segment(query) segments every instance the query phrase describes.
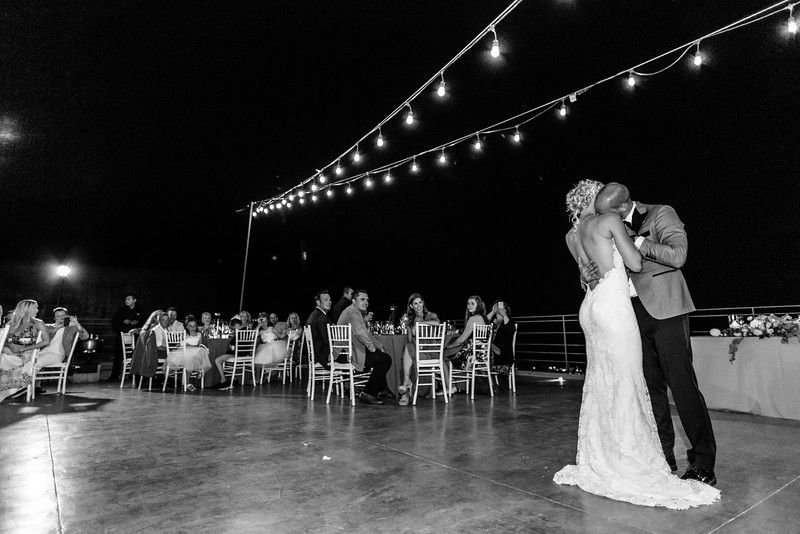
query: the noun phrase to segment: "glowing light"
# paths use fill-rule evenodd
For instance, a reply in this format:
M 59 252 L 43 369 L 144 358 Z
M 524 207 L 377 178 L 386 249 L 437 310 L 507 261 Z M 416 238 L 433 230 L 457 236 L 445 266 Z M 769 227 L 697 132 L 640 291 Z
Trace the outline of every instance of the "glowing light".
M 328 188 L 326 192 L 326 196 L 329 198 L 333 197 L 334 195 L 334 191 L 330 188 Z
M 693 64 L 698 67 L 702 65 L 703 61 L 703 58 L 701 54 L 699 46 L 699 42 L 697 42 L 696 47 L 696 52 L 693 59 Z
M 305 202 L 305 199 L 304 198 L 300 198 L 299 201 L 299 202 L 302 206 Z
M 314 183 L 313 182 L 310 188 L 312 192 L 316 192 L 318 190 L 318 186 Z
M 312 202 L 317 202 L 318 200 L 318 198 L 316 194 L 313 194 L 311 198 Z
M 301 190 L 297 192 L 298 197 L 303 198 L 305 195 L 306 194 L 305 191 Z
M 437 89 L 437 95 L 440 97 L 444 97 L 446 94 L 446 86 L 445 81 L 442 73 L 442 77 Z
M 558 112 L 560 116 L 561 117 L 565 117 L 567 114 L 567 109 L 565 104 L 562 100 L 562 104 Z
M 340 163 L 337 159 L 337 163 L 334 171 L 336 176 L 340 176 L 342 174 L 343 170 L 341 166 L 340 167 Z
M 259 212 L 254 211 L 252 214 L 253 219 L 254 218 L 257 217 L 258 213 Z
M 354 162 L 359 162 L 361 158 L 361 156 L 359 152 L 358 145 L 357 145 L 354 152 L 352 157 Z
M 274 204 L 270 204 L 269 207 L 270 210 L 274 210 L 276 209 Z
M 292 207 L 292 203 L 290 202 L 289 201 L 286 205 L 287 209 L 291 209 Z
M 384 177 L 384 182 L 387 183 L 387 184 L 392 182 L 393 178 L 389 172 L 387 172 Z
M 411 172 L 414 173 L 418 173 L 419 171 L 419 167 L 414 157 L 411 167 Z
M 376 143 L 376 144 L 378 147 L 382 147 L 385 145 L 385 141 L 382 135 L 382 133 L 379 133 Z
M 367 188 L 371 188 L 373 185 L 373 181 L 371 178 L 367 177 L 365 181 L 365 187 Z
M 415 119 L 413 111 L 410 105 L 411 104 L 407 104 L 409 109 L 408 113 L 407 113 L 405 118 L 405 122 L 407 125 L 411 125 L 414 123 Z
M 285 199 L 284 198 L 281 202 L 281 204 L 285 206 L 287 204 L 287 200 Z
M 787 31 L 793 35 L 797 33 L 798 29 L 797 21 L 793 18 L 793 5 L 789 5 L 788 8 L 789 12 L 789 16 L 787 24 Z
M 346 189 L 346 194 L 351 195 L 353 194 L 353 190 L 351 186 L 347 185 L 349 186 Z
M 327 177 L 322 173 L 320 173 L 319 176 L 319 182 L 323 184 L 327 182 Z
M 276 205 L 276 209 L 280 210 L 281 209 L 283 208 L 283 204 L 281 203 L 280 203 Z
M 492 44 L 490 53 L 493 58 L 498 58 L 500 55 L 500 50 L 499 43 L 496 32 L 494 27 L 492 27 L 491 30 L 494 36 Z
M 473 145 L 474 150 L 479 151 L 481 151 L 483 147 L 482 144 L 482 142 L 479 136 L 476 136 L 476 140 Z
M 295 195 L 294 194 L 290 194 L 288 198 L 289 198 L 290 201 L 293 201 L 295 197 Z
M 442 165 L 446 164 L 447 162 L 447 158 L 443 148 L 438 159 L 439 163 Z
M 627 79 L 627 85 L 632 88 L 636 85 L 636 79 L 632 72 L 629 72 L 629 75 Z
M 559 383 L 562 384 L 564 383 L 564 379 L 563 377 L 559 377 L 558 380 Z
M 521 135 L 518 127 L 516 127 L 515 132 L 512 138 L 515 143 L 519 143 L 521 140 Z

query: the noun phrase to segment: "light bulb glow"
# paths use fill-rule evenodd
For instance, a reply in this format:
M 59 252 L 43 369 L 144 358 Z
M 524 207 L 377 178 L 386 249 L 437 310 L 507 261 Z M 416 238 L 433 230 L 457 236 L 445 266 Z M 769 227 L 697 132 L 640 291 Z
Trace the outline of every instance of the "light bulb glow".
M 787 26 L 787 29 L 790 34 L 796 34 L 798 30 L 798 25 L 796 20 L 791 16 L 791 11 Z
M 410 108 L 405 118 L 406 125 L 410 125 L 414 123 L 414 114 L 413 112 Z
M 353 191 L 352 187 L 348 185 L 348 187 L 346 189 L 346 194 L 351 195 L 352 195 Z
M 632 72 L 630 72 L 628 77 L 627 80 L 627 85 L 632 88 L 636 85 L 636 79 Z
M 317 202 L 318 200 L 318 198 L 316 194 L 313 194 L 311 198 L 312 202 Z
M 384 182 L 388 184 L 389 183 L 391 183 L 393 178 L 389 172 L 387 172 L 384 177 Z
M 373 185 L 373 181 L 372 179 L 368 177 L 365 181 L 365 187 L 367 188 L 371 188 Z
M 334 193 L 334 192 L 332 189 L 328 188 L 326 192 L 326 196 L 330 198 L 333 197 Z
M 442 151 L 438 159 L 439 163 L 443 165 L 446 164 L 447 160 L 446 156 L 444 151 Z
M 283 199 L 281 203 L 281 204 L 285 206 L 287 204 L 287 200 L 285 199 Z
M 269 207 L 270 210 L 275 210 L 275 206 L 274 204 L 270 204 Z
M 361 158 L 358 148 L 357 146 L 354 153 L 352 157 L 354 162 L 359 162 Z
M 562 102 L 562 104 L 560 108 L 558 114 L 559 112 L 560 117 L 565 117 L 567 114 L 567 110 L 566 106 L 564 102 Z
M 319 182 L 323 184 L 327 182 L 327 178 L 324 174 L 320 173 L 319 176 Z
M 287 209 L 291 209 L 292 207 L 292 203 L 290 202 L 289 201 L 286 205 Z
M 311 188 L 310 188 L 312 192 L 316 192 L 318 188 L 318 186 L 314 183 L 312 183 Z
M 515 143 L 519 143 L 521 139 L 521 135 L 518 128 L 517 127 L 513 136 L 513 140 Z
M 304 198 L 300 198 L 299 201 L 299 202 L 302 206 L 305 202 L 305 199 Z
M 414 159 L 411 166 L 411 171 L 412 173 L 416 173 L 419 172 L 419 167 L 415 159 Z
M 497 38 L 496 37 L 493 41 L 490 54 L 494 58 L 498 58 L 500 54 L 499 42 Z
M 693 64 L 698 67 L 702 65 L 703 61 L 699 46 L 699 41 L 696 46 L 696 52 L 693 58 Z
M 481 151 L 482 149 L 482 142 L 479 136 L 478 137 L 477 135 L 476 140 L 473 145 L 473 148 L 477 151 Z
M 252 214 L 253 219 L 254 218 L 257 217 L 258 213 L 254 211 Z M 60 274 L 59 276 L 61 276 Z
M 279 210 L 283 208 L 283 205 L 284 204 L 280 203 L 276 205 L 276 208 Z
M 337 160 L 337 164 L 334 171 L 337 176 L 339 176 L 341 175 L 343 171 L 341 166 L 340 165 L 340 164 Z
M 385 141 L 382 135 L 383 134 L 379 134 L 376 143 L 378 147 L 383 147 L 385 143 Z
M 294 194 L 290 194 L 289 196 L 289 200 L 292 201 L 294 200 L 295 196 Z
M 440 97 L 444 97 L 446 94 L 446 87 L 444 79 L 442 79 L 439 84 L 437 90 L 437 95 Z

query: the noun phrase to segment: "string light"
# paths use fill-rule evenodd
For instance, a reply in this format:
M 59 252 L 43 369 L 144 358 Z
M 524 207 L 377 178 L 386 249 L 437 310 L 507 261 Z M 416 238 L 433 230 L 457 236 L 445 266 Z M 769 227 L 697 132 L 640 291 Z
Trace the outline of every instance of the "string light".
M 295 197 L 295 195 L 294 194 L 290 194 L 288 198 L 289 198 L 290 201 L 293 201 Z
M 312 183 L 312 184 L 310 188 L 312 192 L 316 192 L 318 189 L 318 185 L 317 187 L 316 183 Z
M 479 151 L 481 151 L 483 146 L 482 147 L 482 142 L 479 135 L 476 134 L 476 140 L 473 145 L 474 150 Z
M 445 81 L 443 77 L 443 72 L 441 75 L 441 80 L 438 85 L 437 91 L 437 95 L 441 98 L 445 96 L 446 94 L 446 86 Z
M 442 149 L 439 157 L 438 160 L 441 165 L 443 165 L 447 163 L 447 157 L 446 157 L 444 149 Z
M 357 163 L 360 161 L 361 157 L 359 152 L 358 143 L 355 148 L 355 152 L 353 154 L 353 161 Z
M 633 71 L 630 71 L 627 79 L 627 83 L 628 87 L 633 88 L 636 84 L 636 79 L 633 73 Z
M 393 178 L 392 177 L 390 173 L 391 172 L 387 172 L 384 177 L 384 182 L 388 184 L 391 183 Z
M 496 32 L 494 26 L 489 29 L 493 34 L 494 38 L 492 44 L 490 54 L 493 58 L 498 58 L 500 55 L 500 50 L 499 43 Z
M 346 193 L 347 195 L 351 195 L 353 194 L 353 190 L 351 186 L 348 185 L 347 189 L 346 187 Z
M 798 29 L 798 25 L 796 21 L 793 16 L 793 5 L 789 5 L 788 9 L 789 11 L 789 16 L 787 25 L 787 29 L 789 33 L 793 35 L 797 33 Z
M 370 188 L 373 186 L 373 180 L 368 176 L 365 181 L 365 187 L 369 189 Z
M 303 198 L 305 195 L 306 194 L 304 190 L 299 190 L 297 194 L 298 197 Z
M 567 109 L 564 101 L 562 101 L 561 107 L 560 107 L 558 112 L 560 117 L 566 117 L 567 113 Z
M 285 206 L 287 204 L 287 200 L 285 199 L 284 198 L 281 202 L 281 204 Z
M 275 206 L 274 204 L 270 204 L 269 207 L 270 210 L 275 210 Z
M 276 209 L 281 210 L 283 208 L 283 204 L 282 203 L 278 203 L 276 206 Z
M 384 146 L 385 145 L 385 141 L 379 128 L 379 134 L 377 138 L 376 144 L 379 148 Z
M 696 52 L 693 59 L 693 64 L 698 67 L 702 65 L 703 61 L 699 46 L 700 42 L 698 41 L 697 40 L 696 47 Z
M 515 132 L 512 139 L 515 143 L 519 143 L 521 140 L 521 136 L 518 125 L 515 129 Z
M 334 171 L 336 176 L 340 176 L 341 175 L 343 171 L 339 160 L 337 160 L 337 163 Z
M 415 120 L 413 110 L 411 107 L 411 105 L 407 103 L 406 105 L 408 106 L 409 110 L 405 118 L 405 122 L 408 126 L 413 124 Z
M 299 201 L 299 202 L 302 206 L 305 202 L 305 199 L 304 198 L 300 198 Z
M 289 201 L 286 205 L 287 209 L 291 209 L 292 207 L 292 203 L 290 202 Z
M 311 198 L 312 202 L 317 202 L 318 200 L 318 198 L 316 194 L 313 194 Z
M 257 217 L 258 214 L 255 210 L 252 214 L 253 219 L 254 218 Z
M 414 156 L 413 161 L 411 167 L 411 171 L 412 173 L 416 173 L 419 172 L 419 167 L 416 161 L 416 159 Z
M 334 191 L 330 188 L 329 187 L 326 191 L 326 196 L 330 198 L 334 196 Z

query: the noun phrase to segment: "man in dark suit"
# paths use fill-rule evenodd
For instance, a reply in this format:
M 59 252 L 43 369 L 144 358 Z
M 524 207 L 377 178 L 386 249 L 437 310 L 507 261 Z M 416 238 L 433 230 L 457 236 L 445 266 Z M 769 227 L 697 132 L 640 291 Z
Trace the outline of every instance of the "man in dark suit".
M 334 324 L 331 320 L 328 314 L 331 308 L 331 297 L 327 290 L 323 290 L 315 295 L 316 308 L 311 313 L 306 322 L 310 328 L 313 342 L 315 362 L 321 364 L 326 368 L 330 367 L 329 341 L 327 329 L 327 324 Z
M 681 478 L 698 480 L 712 485 L 716 484 L 715 467 L 716 445 L 712 426 L 704 398 L 699 389 L 693 367 L 688 314 L 696 310 L 681 270 L 687 259 L 688 241 L 684 226 L 673 208 L 667 205 L 647 205 L 632 201 L 627 188 L 621 184 L 612 182 L 606 185 L 597 195 L 595 206 L 599 213 L 615 212 L 623 219 L 636 246 L 643 256 L 642 269 L 639 273 L 629 272 L 632 303 L 640 330 L 643 352 L 643 369 L 665 457 L 673 471 L 677 470 L 674 449 L 675 438 L 667 392 L 667 387 L 671 389 L 680 420 L 692 446 L 686 453 L 690 466 Z M 591 264 L 582 268 L 582 278 L 590 279 Z
M 337 324 L 340 315 L 346 308 L 352 304 L 353 292 L 353 288 L 349 287 L 345 287 L 342 296 L 333 307 L 333 308 L 330 314 L 330 317 L 333 324 Z
M 145 318 L 137 304 L 137 298 L 135 294 L 131 293 L 127 293 L 125 297 L 125 305 L 117 310 L 112 321 L 112 326 L 115 336 L 115 351 L 112 372 L 108 380 L 110 382 L 119 382 L 123 363 L 122 345 L 120 333 L 127 333 L 134 329 L 142 328 Z

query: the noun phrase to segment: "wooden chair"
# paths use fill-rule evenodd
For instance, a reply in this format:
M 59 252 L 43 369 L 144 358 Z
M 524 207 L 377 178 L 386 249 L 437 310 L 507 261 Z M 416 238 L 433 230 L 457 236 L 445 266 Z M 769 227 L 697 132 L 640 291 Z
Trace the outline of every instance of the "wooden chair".
M 268 372 L 268 382 L 271 382 L 271 376 L 273 371 L 282 373 L 283 381 L 281 382 L 285 385 L 288 370 L 289 380 L 291 384 L 293 378 L 292 373 L 293 360 L 292 359 L 295 346 L 297 340 L 288 338 L 287 341 L 286 355 L 283 361 L 269 364 L 263 364 L 260 377 L 259 384 L 263 384 L 264 374 Z
M 135 378 L 131 371 L 132 360 L 135 347 L 135 334 L 129 333 L 120 333 L 122 343 L 123 359 L 123 367 L 120 388 L 124 387 L 124 382 L 127 374 L 130 374 L 132 382 L 132 387 L 135 388 L 136 384 Z
M 174 390 L 177 391 L 178 379 L 179 373 L 182 378 L 184 391 L 186 391 L 187 379 L 187 373 L 185 367 L 175 364 L 170 364 L 170 354 L 176 355 L 184 352 L 186 344 L 185 335 L 185 331 L 166 331 L 166 349 L 167 355 L 164 373 L 164 382 L 162 386 L 162 392 L 165 391 L 170 375 L 174 380 Z
M 233 388 L 233 382 L 238 372 L 241 371 L 241 381 L 243 387 L 245 380 L 245 374 L 249 369 L 254 386 L 256 383 L 254 364 L 254 357 L 257 334 L 257 330 L 247 330 L 241 329 L 236 331 L 234 355 L 233 359 L 223 362 L 223 370 L 224 376 L 230 376 L 231 384 L 227 389 Z
M 508 379 L 508 389 L 514 393 L 516 392 L 515 366 L 516 364 L 516 344 L 518 329 L 518 325 L 516 322 L 514 325 L 514 333 L 512 339 L 512 350 L 513 362 L 509 368 Z M 492 374 L 495 380 L 495 384 L 499 384 L 498 373 L 494 372 Z
M 317 367 L 315 356 L 316 352 L 314 346 L 310 326 L 304 326 L 303 338 L 307 349 L 307 358 L 309 374 L 308 373 L 307 396 L 313 400 L 315 393 L 316 383 L 321 381 L 324 391 L 326 382 L 330 379 L 330 371 L 321 366 Z
M 415 361 L 417 372 L 417 377 L 412 402 L 415 406 L 420 385 L 430 385 L 435 399 L 436 380 L 440 381 L 444 392 L 444 401 L 448 403 L 449 391 L 445 381 L 443 354 L 445 330 L 445 325 L 416 324 L 416 340 Z M 430 380 L 425 383 L 425 379 Z
M 491 324 L 483 325 L 475 324 L 473 328 L 472 343 L 472 356 L 466 370 L 461 370 L 451 369 L 448 392 L 452 389 L 453 382 L 464 382 L 472 400 L 474 400 L 474 392 L 475 378 L 488 378 L 490 396 L 494 396 L 493 389 L 491 371 L 491 348 L 492 328 Z
M 64 361 L 60 363 L 41 367 L 35 366 L 32 379 L 34 386 L 36 381 L 54 380 L 58 380 L 57 391 L 65 395 L 67 375 L 68 371 L 75 348 L 79 339 L 79 333 L 76 331 L 69 353 Z M 34 389 L 34 397 L 35 395 L 35 387 Z
M 350 324 L 342 325 L 333 325 L 329 324 L 327 327 L 330 343 L 330 366 L 328 391 L 326 404 L 329 404 L 332 391 L 334 386 L 338 386 L 341 395 L 341 388 L 345 380 L 349 380 L 349 388 L 351 405 L 355 407 L 355 379 L 356 373 L 352 363 L 353 350 L 352 345 L 352 332 Z M 346 363 L 341 363 L 336 360 L 342 355 L 346 356 Z

